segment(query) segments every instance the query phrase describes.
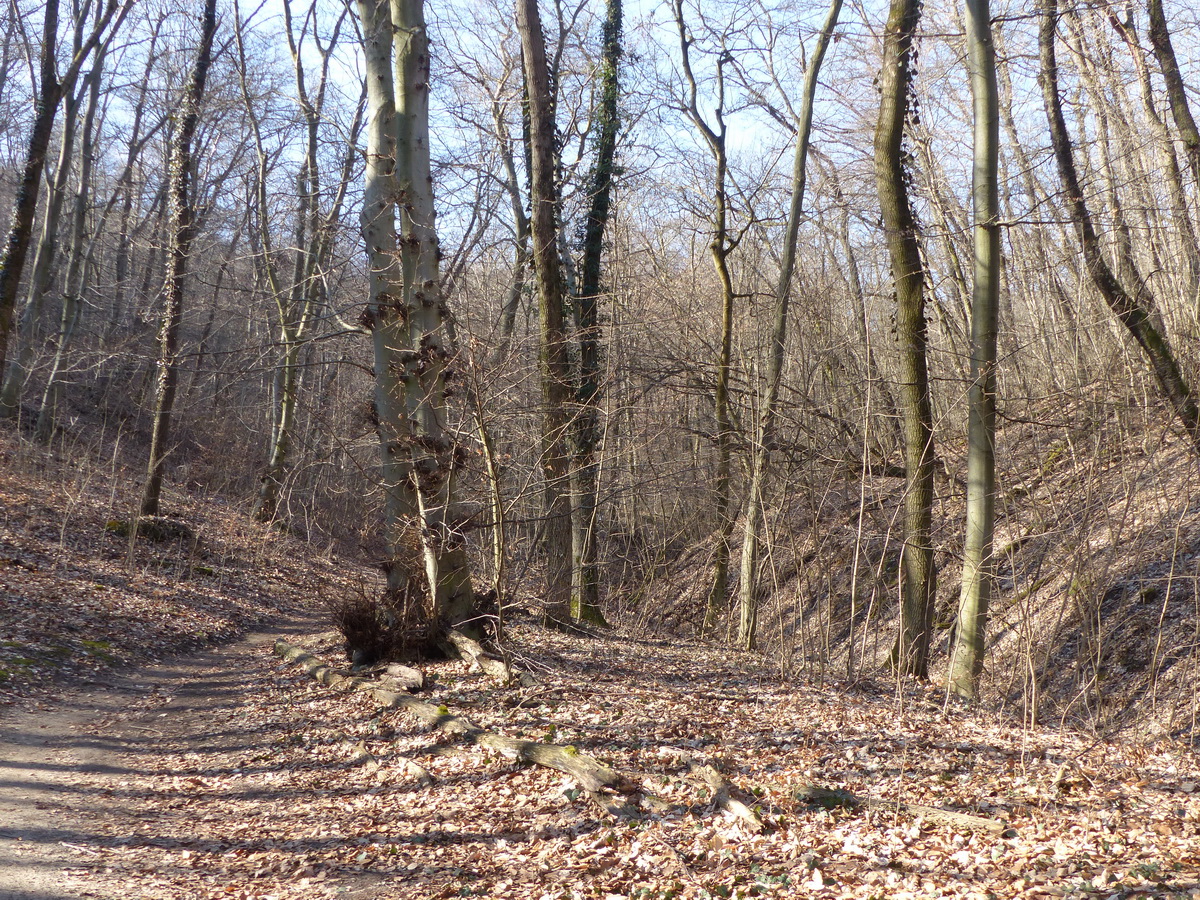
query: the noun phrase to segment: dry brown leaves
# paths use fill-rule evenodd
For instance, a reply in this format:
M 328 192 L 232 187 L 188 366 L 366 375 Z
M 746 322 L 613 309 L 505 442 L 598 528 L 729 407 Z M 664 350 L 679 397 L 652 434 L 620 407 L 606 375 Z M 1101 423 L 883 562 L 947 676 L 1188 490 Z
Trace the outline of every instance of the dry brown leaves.
M 521 766 L 426 730 L 400 712 L 381 709 L 364 693 L 342 693 L 320 686 L 295 667 L 263 658 L 261 687 L 212 730 L 255 737 L 234 753 L 167 736 L 151 768 L 122 787 L 140 800 L 135 814 L 110 815 L 104 829 L 118 842 L 78 869 L 81 880 L 118 878 L 129 897 L 378 898 L 466 897 L 565 898 L 853 897 L 858 898 L 1200 896 L 1200 767 L 1178 746 L 1126 747 L 959 709 L 935 691 L 784 683 L 750 659 L 712 648 L 683 648 L 621 634 L 591 640 L 523 627 L 511 639 L 540 680 L 535 688 L 497 687 L 458 662 L 432 665 L 433 699 L 489 728 L 517 737 L 570 744 L 637 776 L 667 811 L 635 819 L 608 819 L 559 772 Z M 963 834 L 897 813 L 813 809 L 791 800 L 785 786 L 810 781 L 876 798 L 892 798 L 1008 820 L 1017 837 Z M 757 836 L 710 807 L 708 791 L 683 778 L 686 757 L 716 762 L 734 784 L 757 795 L 770 831 Z M 309 649 L 334 660 L 339 647 L 332 635 L 309 640 Z
M 216 500 L 198 501 L 174 492 L 164 498 L 165 511 L 192 527 L 197 539 L 158 543 L 140 539 L 130 559 L 127 538 L 117 533 L 136 507 L 136 497 L 125 478 L 85 459 L 53 460 L 8 434 L 0 436 L 0 671 L 0 707 L 45 692 L 50 686 L 114 666 L 150 660 L 229 637 L 284 611 L 309 603 L 323 592 L 362 575 L 343 573 L 299 542 L 250 520 L 235 508 Z
M 518 662 L 538 678 L 535 687 L 499 687 L 457 662 L 425 666 L 435 682 L 429 698 L 487 728 L 516 737 L 570 744 L 637 778 L 664 806 L 638 819 L 607 818 L 560 773 L 513 763 L 418 726 L 401 712 L 380 710 L 366 694 L 334 692 L 271 656 L 267 644 L 249 661 L 240 658 L 236 696 L 172 724 L 169 693 L 156 692 L 131 705 L 123 718 L 147 740 L 121 776 L 88 774 L 97 804 L 88 814 L 87 842 L 62 846 L 76 889 L 125 898 L 571 898 L 845 897 L 850 898 L 1200 896 L 1200 765 L 1181 744 L 1121 745 L 962 708 L 937 691 L 878 683 L 821 685 L 783 681 L 753 658 L 710 646 L 680 646 L 618 631 L 599 638 L 572 637 L 524 625 L 508 638 Z M 106 523 L 132 502 L 62 471 L 35 489 L 5 466 L 0 478 L 0 581 L 7 596 L 0 617 L 0 658 L 10 696 L 26 696 L 62 673 L 157 655 L 238 629 L 283 603 L 310 597 L 335 575 L 292 543 L 215 504 L 179 504 L 202 538 L 196 549 L 141 548 L 133 572 L 125 567 L 125 542 L 107 533 Z M 1005 819 L 1016 837 L 961 833 L 887 810 L 814 809 L 791 800 L 787 786 L 810 781 L 874 798 L 899 800 Z M 687 758 L 717 765 L 737 788 L 756 797 L 769 830 L 757 835 L 711 807 L 709 791 L 685 779 Z M 309 640 L 307 649 L 336 661 L 337 641 L 329 636 Z

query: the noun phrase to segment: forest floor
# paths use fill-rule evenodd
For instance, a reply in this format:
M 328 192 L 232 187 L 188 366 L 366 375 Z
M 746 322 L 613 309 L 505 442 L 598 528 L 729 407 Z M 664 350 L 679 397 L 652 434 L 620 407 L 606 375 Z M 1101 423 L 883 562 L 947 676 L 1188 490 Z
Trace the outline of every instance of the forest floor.
M 1200 760 L 1184 742 L 1118 742 L 1062 728 L 1030 727 L 994 711 L 966 708 L 936 688 L 864 678 L 853 684 L 788 680 L 754 656 L 617 628 L 595 634 L 563 634 L 520 619 L 507 632 L 514 663 L 533 679 L 504 687 L 458 661 L 423 665 L 430 687 L 419 698 L 488 730 L 596 758 L 627 776 L 645 796 L 634 816 L 612 816 L 562 772 L 521 763 L 425 725 L 365 692 L 327 687 L 272 653 L 271 638 L 282 637 L 334 665 L 345 664 L 339 642 L 327 629 L 321 599 L 370 577 L 216 503 L 172 498 L 199 540 L 129 548 L 108 525 L 130 501 L 99 479 L 84 483 L 73 468 L 37 469 L 0 444 L 0 586 L 5 594 L 0 612 L 0 834 L 0 898 L 397 898 L 940 897 L 1200 897 Z M 688 762 L 713 765 L 764 821 L 761 832 L 719 809 L 710 790 L 688 777 Z M 863 809 L 821 808 L 793 799 L 791 788 L 808 782 L 882 802 Z M 949 826 L 902 803 L 966 813 L 1007 826 L 1005 833 Z

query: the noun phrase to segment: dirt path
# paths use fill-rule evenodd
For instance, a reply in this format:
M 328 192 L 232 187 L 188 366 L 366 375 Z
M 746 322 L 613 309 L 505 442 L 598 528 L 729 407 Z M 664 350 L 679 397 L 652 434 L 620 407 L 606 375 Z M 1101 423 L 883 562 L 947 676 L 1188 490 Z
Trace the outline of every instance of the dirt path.
M 129 779 L 156 769 L 151 759 L 167 745 L 187 747 L 197 755 L 197 772 L 261 744 L 262 734 L 238 725 L 238 711 L 244 697 L 273 672 L 274 660 L 266 647 L 275 637 L 309 633 L 317 627 L 312 620 L 291 619 L 227 645 L 94 682 L 36 709 L 10 712 L 0 722 L 0 900 L 49 900 L 53 898 L 130 898 L 118 870 L 95 871 L 88 865 L 100 855 L 100 848 L 114 848 L 129 840 L 173 843 L 172 822 L 155 823 L 156 807 L 142 808 Z

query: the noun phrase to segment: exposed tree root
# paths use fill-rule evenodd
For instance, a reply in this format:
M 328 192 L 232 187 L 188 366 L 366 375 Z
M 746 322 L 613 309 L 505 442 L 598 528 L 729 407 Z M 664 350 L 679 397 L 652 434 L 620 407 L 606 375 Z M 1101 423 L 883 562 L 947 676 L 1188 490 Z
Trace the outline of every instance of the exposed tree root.
M 795 800 L 828 808 L 867 809 L 896 811 L 922 818 L 930 822 L 952 828 L 987 832 L 1003 837 L 1015 836 L 1015 832 L 1003 821 L 896 800 L 883 800 L 855 795 L 848 792 L 809 784 L 775 786 L 787 790 Z
M 446 642 L 452 650 L 456 652 L 465 660 L 471 662 L 490 677 L 506 685 L 516 677 L 524 682 L 529 676 L 515 674 L 507 661 L 488 654 L 481 644 L 457 629 L 450 629 L 447 634 Z
M 512 738 L 480 728 L 467 718 L 451 713 L 448 709 L 380 686 L 378 681 L 342 673 L 312 655 L 279 639 L 274 646 L 275 655 L 300 666 L 322 684 L 340 689 L 368 691 L 385 707 L 401 709 L 427 726 L 477 746 L 492 749 L 508 757 L 554 769 L 571 777 L 597 806 L 613 817 L 637 817 L 643 813 L 638 804 L 643 803 L 648 810 L 661 812 L 670 806 L 644 792 L 634 779 L 569 746 Z M 794 800 L 830 808 L 888 810 L 914 816 L 949 828 L 986 832 L 1003 837 L 1016 835 L 1003 821 L 896 800 L 879 800 L 809 783 L 768 785 L 787 792 Z M 712 804 L 741 821 L 752 833 L 761 833 L 767 827 L 754 807 L 734 796 L 736 789 L 714 766 L 684 757 L 689 779 L 703 784 L 713 792 Z M 362 764 L 373 760 L 364 748 L 355 762 Z M 429 775 L 413 764 L 425 780 Z
M 425 685 L 424 673 L 420 670 L 398 663 L 390 663 L 380 675 L 381 680 L 385 681 L 389 686 L 401 688 L 410 693 L 415 693 L 424 689 Z
M 511 738 L 481 729 L 465 717 L 451 714 L 447 708 L 379 687 L 371 680 L 339 673 L 310 654 L 279 639 L 273 647 L 277 655 L 302 667 L 320 683 L 331 687 L 369 691 L 375 699 L 386 707 L 402 709 L 429 727 L 460 738 L 466 742 L 497 751 L 508 757 L 555 769 L 573 778 L 595 803 L 611 815 L 637 815 L 636 806 L 614 795 L 637 793 L 639 789 L 630 779 L 592 757 L 578 752 L 572 747 Z

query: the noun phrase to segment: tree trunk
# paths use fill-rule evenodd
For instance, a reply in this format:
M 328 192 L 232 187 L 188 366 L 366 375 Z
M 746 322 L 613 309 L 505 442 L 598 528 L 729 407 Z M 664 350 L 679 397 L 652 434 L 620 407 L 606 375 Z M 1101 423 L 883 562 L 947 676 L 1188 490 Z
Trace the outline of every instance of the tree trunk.
M 114 33 L 132 7 L 134 0 L 125 0 L 118 13 L 117 0 L 109 0 L 97 17 L 90 35 L 76 45 L 74 55 L 63 76 L 58 78 L 56 64 L 59 0 L 46 0 L 41 51 L 39 91 L 20 182 L 16 194 L 9 232 L 0 259 L 0 372 L 7 371 L 7 354 L 15 306 L 31 238 L 41 180 L 58 106 L 63 95 L 72 90 L 82 64 L 111 23 Z M 81 19 L 76 33 L 82 36 L 83 23 Z
M 216 26 L 215 0 L 205 0 L 200 39 L 197 54 L 183 100 L 170 162 L 171 242 L 167 258 L 164 304 L 159 333 L 160 353 L 158 362 L 157 385 L 148 470 L 140 506 L 140 516 L 159 515 L 159 504 L 178 375 L 178 349 L 184 289 L 194 228 L 195 213 L 189 194 L 189 183 L 192 166 L 192 143 L 197 127 L 207 76 L 211 61 L 213 38 Z
M 1200 453 L 1200 416 L 1194 395 L 1184 378 L 1166 338 L 1155 325 L 1146 307 L 1118 281 L 1105 260 L 1078 178 L 1070 139 L 1059 96 L 1055 41 L 1059 11 L 1058 0 L 1038 0 L 1040 68 L 1039 79 L 1049 126 L 1052 148 L 1066 195 L 1067 207 L 1080 242 L 1088 275 L 1105 302 L 1141 347 L 1152 367 L 1162 392 L 1173 408 L 1196 450 Z
M 365 317 L 373 336 L 375 371 L 375 410 L 379 424 L 382 484 L 385 497 L 385 540 L 387 547 L 388 587 L 393 590 L 403 589 L 415 572 L 424 569 L 419 553 L 411 553 L 406 530 L 419 516 L 412 484 L 408 445 L 411 440 L 404 400 L 404 384 L 393 361 L 408 345 L 402 304 L 404 288 L 396 229 L 396 117 L 392 68 L 392 25 L 388 0 L 359 0 L 368 99 L 362 228 L 369 265 L 369 301 Z
M 367 159 L 362 224 L 371 270 L 370 299 L 365 318 L 373 332 L 382 471 L 386 499 L 385 530 L 389 592 L 410 596 L 414 590 L 423 594 L 434 641 L 446 626 L 465 626 L 475 635 L 481 634 L 465 548 L 452 516 L 456 468 L 462 452 L 445 428 L 446 337 L 448 314 L 441 294 L 432 179 L 429 152 L 428 105 L 430 62 L 422 0 L 359 0 L 367 81 Z
M 456 497 L 455 482 L 463 451 L 446 426 L 446 385 L 450 352 L 448 332 L 449 316 L 441 290 L 429 134 L 429 97 L 430 59 L 423 0 L 391 0 L 395 56 L 396 132 L 396 183 L 400 225 L 399 244 L 403 279 L 402 318 L 407 327 L 407 347 L 389 363 L 401 369 L 407 418 L 413 431 L 410 445 L 412 486 L 420 515 L 419 530 L 428 585 L 438 619 L 481 635 L 471 580 L 470 566 L 460 526 L 452 517 Z
M 551 616 L 568 614 L 571 589 L 571 504 L 569 494 L 569 453 L 567 437 L 571 383 L 563 314 L 564 287 L 558 248 L 558 194 L 555 176 L 555 109 L 537 0 L 516 0 L 517 21 L 522 43 L 526 86 L 528 94 L 530 140 L 531 226 L 534 264 L 538 288 L 541 338 L 539 355 L 543 408 L 541 459 L 545 493 L 545 545 L 547 564 L 547 607 Z
M 600 440 L 601 365 L 599 305 L 604 235 L 609 218 L 616 147 L 620 128 L 619 99 L 619 68 L 622 51 L 622 0 L 607 0 L 603 29 L 597 147 L 588 190 L 591 202 L 583 227 L 580 289 L 577 304 L 579 323 L 579 373 L 575 391 L 578 410 L 573 428 L 574 446 L 572 474 L 572 551 L 573 563 L 571 616 L 597 624 L 605 623 L 599 607 L 599 576 L 597 556 L 598 470 L 596 455 Z
M 915 219 L 907 192 L 903 140 L 911 90 L 913 42 L 920 15 L 920 0 L 892 0 L 884 40 L 884 56 L 879 80 L 881 103 L 875 140 L 875 170 L 897 304 L 896 330 L 899 347 L 899 389 L 906 474 L 904 502 L 904 543 L 902 548 L 900 586 L 900 630 L 892 655 L 893 666 L 901 673 L 926 678 L 936 577 L 931 534 L 934 464 L 931 404 L 926 354 L 927 336 L 924 295 L 924 277 Z
M 732 339 L 735 292 L 729 260 L 739 241 L 729 235 L 728 159 L 726 142 L 727 126 L 725 119 L 725 66 L 733 62 L 728 53 L 720 54 L 716 66 L 716 107 L 714 113 L 715 125 L 709 123 L 699 109 L 699 88 L 692 69 L 690 49 L 694 39 L 684 20 L 682 0 L 674 0 L 673 9 L 679 39 L 685 87 L 684 111 L 706 143 L 714 163 L 712 229 L 709 250 L 720 285 L 721 299 L 721 327 L 713 398 L 715 423 L 716 469 L 713 489 L 716 524 L 714 555 L 702 632 L 708 635 L 715 627 L 717 618 L 726 605 L 728 594 L 728 577 L 731 539 L 734 525 L 731 475 L 733 434 L 729 406 L 729 392 L 732 363 Z
M 988 0 L 966 0 L 966 29 L 974 124 L 973 208 L 974 264 L 972 297 L 971 380 L 969 404 L 968 476 L 965 549 L 961 593 L 949 674 L 950 689 L 967 698 L 974 698 L 984 661 L 986 624 L 995 566 L 993 547 L 995 477 L 996 374 L 998 309 L 1001 271 L 998 177 L 999 114 L 997 79 Z
M 739 590 L 739 645 L 748 650 L 754 647 L 756 638 L 759 532 L 762 516 L 764 487 L 770 459 L 770 449 L 773 442 L 776 404 L 783 371 L 792 278 L 795 266 L 796 248 L 805 192 L 807 159 L 815 95 L 820 68 L 839 16 L 842 0 L 832 0 L 805 73 L 794 156 L 791 199 L 786 223 L 780 270 L 776 290 L 770 354 L 766 376 L 765 394 L 760 404 L 758 425 L 752 454 L 750 486 L 747 497 Z
M 73 204 L 67 273 L 65 277 L 60 323 L 54 360 L 44 390 L 36 426 L 36 438 L 47 443 L 53 434 L 62 391 L 62 372 L 66 353 L 73 338 L 82 310 L 82 295 L 85 287 L 87 249 L 85 240 L 88 214 L 92 193 L 92 167 L 95 148 L 95 122 L 100 100 L 100 83 L 107 48 L 102 44 L 97 50 L 93 67 L 85 79 L 83 89 L 88 95 L 80 141 L 79 182 Z

